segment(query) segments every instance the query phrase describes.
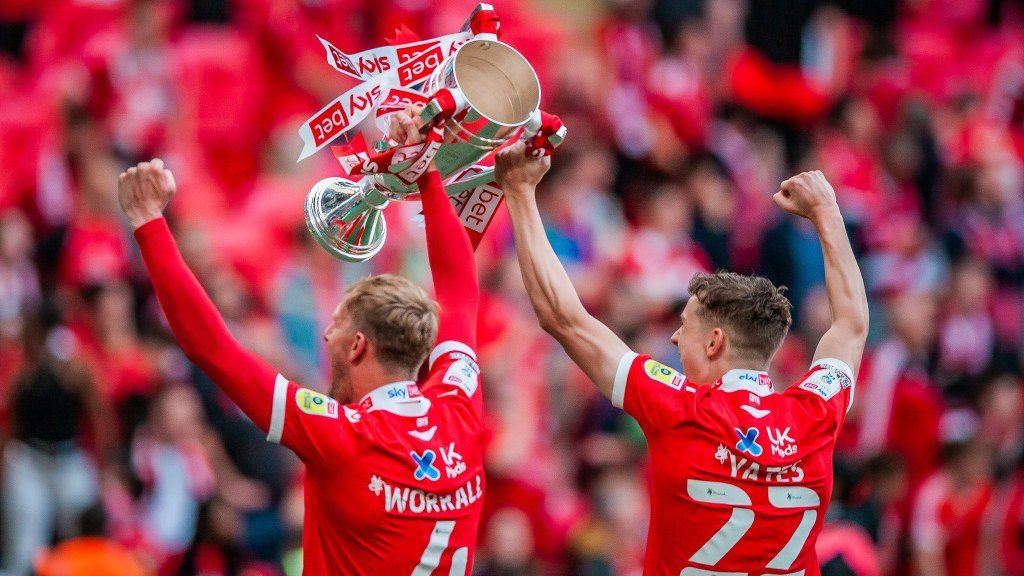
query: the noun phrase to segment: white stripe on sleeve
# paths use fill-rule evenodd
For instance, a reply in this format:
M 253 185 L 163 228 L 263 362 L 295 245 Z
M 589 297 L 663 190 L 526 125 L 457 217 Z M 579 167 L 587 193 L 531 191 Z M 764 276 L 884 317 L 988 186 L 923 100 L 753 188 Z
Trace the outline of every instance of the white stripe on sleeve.
M 629 351 L 623 355 L 617 368 L 611 396 L 611 401 L 614 406 L 621 409 L 623 408 L 624 398 L 629 371 L 633 362 L 638 356 L 636 352 Z
M 280 443 L 282 436 L 285 422 L 288 381 L 283 375 L 277 374 L 273 395 L 271 419 L 267 436 L 267 440 L 276 443 Z
M 466 354 L 475 361 L 476 357 L 475 352 L 467 345 L 459 341 L 448 340 L 435 346 L 429 357 L 429 361 L 428 368 L 432 368 L 437 359 L 443 355 L 450 352 L 461 352 Z

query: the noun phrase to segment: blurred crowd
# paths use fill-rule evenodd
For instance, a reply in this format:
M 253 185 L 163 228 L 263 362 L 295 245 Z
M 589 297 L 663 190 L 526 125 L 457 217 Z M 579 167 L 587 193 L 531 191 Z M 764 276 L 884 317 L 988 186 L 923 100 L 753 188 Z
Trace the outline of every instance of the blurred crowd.
M 835 459 L 836 491 L 817 550 L 826 576 L 1022 576 L 1024 564 L 1024 5 L 1014 0 L 595 0 L 587 1 L 497 0 L 504 38 L 533 62 L 542 80 L 544 108 L 560 115 L 571 130 L 538 194 L 549 237 L 588 307 L 635 348 L 679 367 L 670 339 L 694 273 L 720 269 L 761 274 L 788 287 L 796 321 L 771 370 L 780 387 L 800 377 L 830 320 L 818 240 L 810 224 L 781 214 L 769 199 L 781 180 L 802 169 L 820 168 L 834 185 L 868 285 L 872 308 L 870 345 Z M 303 467 L 290 453 L 271 443 L 182 355 L 169 332 L 116 201 L 117 173 L 133 163 L 160 156 L 175 173 L 179 190 L 168 215 L 187 260 L 238 338 L 290 378 L 322 391 L 328 369 L 319 335 L 347 283 L 368 273 L 397 272 L 430 286 L 417 205 L 391 204 L 386 249 L 366 265 L 342 264 L 312 243 L 302 224 L 302 198 L 313 182 L 341 171 L 326 152 L 298 164 L 298 124 L 354 82 L 329 69 L 315 33 L 352 52 L 380 45 L 402 23 L 425 38 L 458 30 L 473 5 L 469 0 L 3 0 L 0 4 L 0 493 L 0 574 L 299 575 Z M 477 252 L 484 292 L 480 352 L 488 417 L 487 493 L 475 574 L 483 576 L 640 575 L 649 507 L 644 439 L 634 422 L 604 400 L 537 325 L 522 289 L 506 217 L 497 218 Z

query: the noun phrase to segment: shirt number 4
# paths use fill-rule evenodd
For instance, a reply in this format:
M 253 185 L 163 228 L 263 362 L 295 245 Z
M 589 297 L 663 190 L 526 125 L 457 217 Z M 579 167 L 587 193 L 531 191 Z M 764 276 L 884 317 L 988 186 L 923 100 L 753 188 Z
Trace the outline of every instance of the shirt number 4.
M 732 513 L 725 525 L 717 532 L 690 558 L 691 562 L 713 567 L 738 543 L 753 524 L 755 517 L 750 496 L 741 488 L 727 483 L 695 480 L 687 481 L 687 495 L 696 502 L 732 506 Z M 769 502 L 774 508 L 787 509 L 804 509 L 800 523 L 785 545 L 767 565 L 766 569 L 779 570 L 788 570 L 796 560 L 804 546 L 817 520 L 817 509 L 820 505 L 820 497 L 810 488 L 796 486 L 768 487 Z M 707 572 L 696 568 L 685 568 L 679 576 L 706 576 L 712 574 L 723 576 L 748 576 L 742 573 Z
M 440 521 L 436 522 L 428 543 L 421 556 L 420 562 L 412 572 L 412 576 L 431 576 L 440 563 L 442 556 L 446 550 L 452 533 L 455 527 L 456 521 Z M 467 567 L 468 547 L 460 547 L 453 552 L 449 576 L 465 576 Z

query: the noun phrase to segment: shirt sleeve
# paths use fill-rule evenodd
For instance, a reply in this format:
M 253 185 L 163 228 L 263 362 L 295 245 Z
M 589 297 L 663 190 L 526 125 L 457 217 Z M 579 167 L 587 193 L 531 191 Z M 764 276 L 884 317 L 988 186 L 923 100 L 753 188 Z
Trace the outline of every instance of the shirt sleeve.
M 483 413 L 482 395 L 480 391 L 480 370 L 476 360 L 475 351 L 465 343 L 453 340 L 449 340 L 439 343 L 430 354 L 428 375 L 423 388 L 439 386 L 452 388 L 469 399 L 478 415 Z
M 138 228 L 135 234 L 144 262 L 149 272 L 154 290 L 176 339 L 186 356 L 210 377 L 261 430 L 268 430 L 271 410 L 272 385 L 276 371 L 260 358 L 244 348 L 233 338 L 220 314 L 183 259 L 165 220 L 159 217 Z
M 797 385 L 791 387 L 786 393 L 812 398 L 816 402 L 823 403 L 827 411 L 835 419 L 837 432 L 844 421 L 846 415 L 853 403 L 855 391 L 855 380 L 850 366 L 841 360 L 830 358 L 815 360 L 810 369 L 801 379 Z
M 294 451 L 305 464 L 336 464 L 346 461 L 343 457 L 354 453 L 354 436 L 352 426 L 359 422 L 363 413 L 340 404 L 335 400 L 321 393 L 301 387 L 278 374 L 274 386 L 271 416 L 267 439 L 285 446 Z
M 418 182 L 421 192 L 425 225 L 428 258 L 433 278 L 435 293 L 441 309 L 439 321 L 437 342 L 442 343 L 450 340 L 462 342 L 472 348 L 476 346 L 477 328 L 480 293 L 472 244 L 444 189 L 438 171 L 432 170 L 423 175 Z
M 696 389 L 688 383 L 681 373 L 645 355 L 628 352 L 621 358 L 616 374 L 611 398 L 613 405 L 623 409 L 637 420 L 643 430 L 652 431 L 668 428 L 689 418 L 693 411 Z

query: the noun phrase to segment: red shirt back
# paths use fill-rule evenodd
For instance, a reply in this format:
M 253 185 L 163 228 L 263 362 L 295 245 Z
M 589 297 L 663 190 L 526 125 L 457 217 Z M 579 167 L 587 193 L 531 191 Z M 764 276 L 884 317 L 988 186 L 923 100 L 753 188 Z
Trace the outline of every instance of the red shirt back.
M 629 353 L 621 360 L 611 400 L 637 419 L 648 440 L 652 469 L 651 518 L 645 566 L 645 576 L 818 576 L 819 570 L 813 547 L 832 493 L 832 457 L 835 440 L 853 396 L 854 380 L 850 367 L 838 359 L 818 360 L 801 380 L 783 393 L 776 393 L 767 372 L 731 370 L 713 385 L 691 385 L 681 374 L 648 357 Z
M 294 450 L 307 466 L 305 482 L 304 575 L 465 575 L 472 566 L 484 490 L 479 372 L 472 350 L 458 342 L 444 342 L 431 353 L 431 368 L 422 389 L 413 382 L 397 382 L 378 388 L 356 403 L 341 406 L 329 397 L 298 386 L 278 375 L 268 438 Z

